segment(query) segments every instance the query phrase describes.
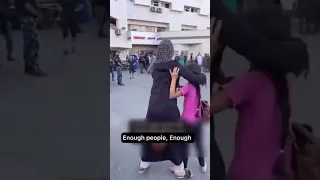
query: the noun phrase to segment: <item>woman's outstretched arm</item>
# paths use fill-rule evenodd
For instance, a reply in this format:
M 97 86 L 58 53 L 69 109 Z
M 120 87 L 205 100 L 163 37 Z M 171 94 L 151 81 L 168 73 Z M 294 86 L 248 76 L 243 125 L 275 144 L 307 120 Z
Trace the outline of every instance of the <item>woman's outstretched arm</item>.
M 188 70 L 185 66 L 183 66 L 178 62 L 180 61 L 177 61 L 176 66 L 180 69 L 179 74 L 181 76 L 191 83 L 194 84 L 202 85 L 206 84 L 206 75 L 204 74 L 197 74 L 197 75 Z

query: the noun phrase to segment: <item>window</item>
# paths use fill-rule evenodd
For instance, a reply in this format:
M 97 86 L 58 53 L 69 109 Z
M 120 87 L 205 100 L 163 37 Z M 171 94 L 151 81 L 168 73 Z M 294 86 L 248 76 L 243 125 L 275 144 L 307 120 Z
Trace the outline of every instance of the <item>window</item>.
M 166 28 L 162 27 L 157 27 L 157 32 L 161 32 L 166 31 Z
M 159 2 L 157 1 L 153 1 L 152 0 L 151 5 L 158 7 L 159 7 Z
M 116 29 L 117 27 L 117 20 L 111 17 L 110 18 L 110 29 Z
M 145 28 L 146 32 L 154 32 L 154 27 L 146 26 Z
M 181 56 L 188 56 L 188 51 L 181 51 Z
M 168 9 L 170 8 L 170 4 L 166 3 L 165 4 L 165 8 L 169 8 Z
M 198 13 L 199 12 L 199 8 L 186 6 L 185 5 L 184 10 L 187 12 Z

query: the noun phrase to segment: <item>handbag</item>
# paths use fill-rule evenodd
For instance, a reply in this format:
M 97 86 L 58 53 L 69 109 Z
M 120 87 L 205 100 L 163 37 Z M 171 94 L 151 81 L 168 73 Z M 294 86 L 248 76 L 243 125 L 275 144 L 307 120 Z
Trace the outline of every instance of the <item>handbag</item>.
M 210 121 L 210 106 L 208 102 L 203 100 L 201 100 L 199 104 L 199 108 L 197 110 L 197 117 L 201 118 L 202 122 L 205 123 L 209 123 Z
M 320 140 L 312 134 L 312 127 L 310 126 L 298 123 L 292 123 L 292 130 L 294 138 L 293 151 L 293 168 L 295 172 L 296 180 L 320 180 Z
M 312 133 L 312 128 L 311 126 L 295 122 L 292 123 L 292 124 L 284 127 L 282 133 L 282 142 L 281 147 L 284 147 L 284 144 L 289 136 L 293 140 L 291 145 L 292 147 L 292 168 L 294 172 L 294 180 L 320 180 L 320 140 L 315 137 Z M 293 177 L 289 174 L 286 173 L 285 168 L 285 160 L 283 150 L 279 155 L 274 168 L 274 172 L 276 176 L 277 180 L 293 180 Z M 284 128 L 289 128 L 286 131 Z M 288 130 L 291 132 L 287 134 Z

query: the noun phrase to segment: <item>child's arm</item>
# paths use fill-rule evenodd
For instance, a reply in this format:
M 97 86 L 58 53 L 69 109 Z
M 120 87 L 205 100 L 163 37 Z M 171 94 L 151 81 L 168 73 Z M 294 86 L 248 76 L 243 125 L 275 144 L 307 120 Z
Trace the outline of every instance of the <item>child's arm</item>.
M 252 72 L 250 73 L 245 73 L 237 77 L 232 81 L 222 86 L 217 93 L 210 97 L 211 106 L 210 104 L 211 112 L 211 113 L 216 114 L 230 108 L 235 108 L 240 106 L 244 104 L 249 101 L 251 97 L 256 96 L 256 93 L 259 92 L 259 88 L 263 87 L 261 84 L 261 80 L 257 74 Z
M 230 99 L 225 92 L 226 91 L 220 90 L 219 91 L 212 96 L 211 95 L 210 102 L 212 102 L 210 106 L 212 114 L 216 114 L 232 107 L 232 103 Z
M 182 96 L 182 92 L 180 90 L 176 91 L 176 88 L 177 80 L 179 76 L 179 68 L 175 67 L 172 71 L 170 70 L 171 77 L 171 81 L 169 93 L 169 97 L 170 99 L 174 99 L 178 97 Z
M 170 88 L 169 98 L 172 99 L 179 98 L 177 97 L 183 96 L 182 92 L 180 90 L 176 90 L 177 79 L 173 79 L 172 77 Z

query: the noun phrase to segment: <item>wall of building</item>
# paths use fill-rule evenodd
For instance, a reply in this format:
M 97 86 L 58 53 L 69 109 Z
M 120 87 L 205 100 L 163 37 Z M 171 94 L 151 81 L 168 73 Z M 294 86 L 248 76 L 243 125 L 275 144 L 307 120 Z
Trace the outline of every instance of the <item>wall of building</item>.
M 131 48 L 132 46 L 130 41 L 127 41 L 127 28 L 128 30 L 127 23 L 128 25 L 127 18 L 127 13 L 123 13 L 123 11 L 119 11 L 119 9 L 127 9 L 127 0 L 110 0 L 110 16 L 116 19 L 117 19 L 117 28 L 121 29 L 122 33 L 120 36 L 118 36 L 116 35 L 114 30 L 110 30 L 110 47 L 115 48 Z
M 209 19 L 210 11 L 210 0 L 165 0 L 165 2 L 171 3 L 171 9 L 163 8 L 163 13 L 152 12 L 150 11 L 151 1 L 149 0 L 133 0 L 132 2 L 128 1 L 127 8 L 127 17 L 133 20 L 151 21 L 152 22 L 169 23 L 169 31 L 181 31 L 182 25 L 186 25 L 195 26 L 199 29 L 207 29 L 207 27 L 210 27 L 210 17 Z M 199 13 L 185 12 L 184 10 L 184 6 L 189 6 L 201 9 L 200 10 Z

